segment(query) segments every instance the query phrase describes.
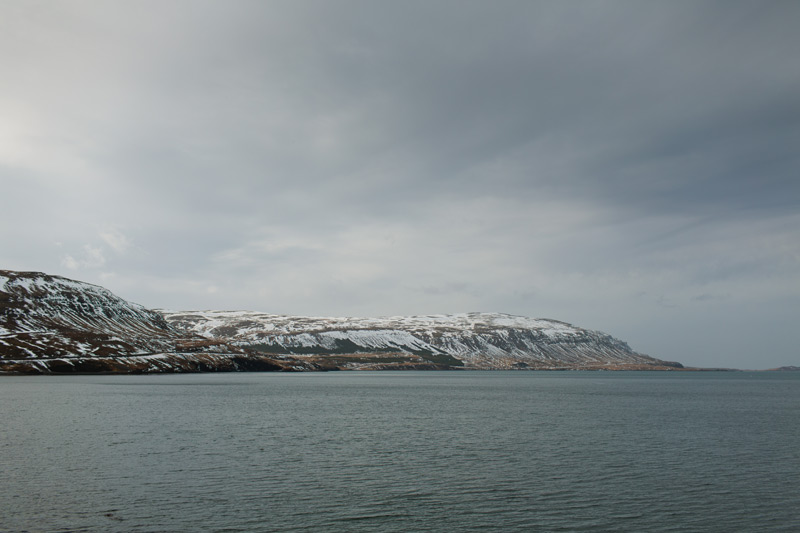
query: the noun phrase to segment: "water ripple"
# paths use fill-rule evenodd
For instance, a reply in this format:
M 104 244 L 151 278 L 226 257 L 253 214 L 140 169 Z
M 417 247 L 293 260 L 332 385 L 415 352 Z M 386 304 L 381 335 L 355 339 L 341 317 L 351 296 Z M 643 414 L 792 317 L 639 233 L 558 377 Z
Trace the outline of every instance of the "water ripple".
M 67 378 L 6 378 L 0 388 L 2 406 L 0 531 L 276 531 L 793 531 L 800 522 L 800 454 L 796 444 L 800 435 L 800 379 L 745 380 L 732 377 L 630 373 L 625 375 L 498 373 L 352 373 L 305 375 L 83 376 Z

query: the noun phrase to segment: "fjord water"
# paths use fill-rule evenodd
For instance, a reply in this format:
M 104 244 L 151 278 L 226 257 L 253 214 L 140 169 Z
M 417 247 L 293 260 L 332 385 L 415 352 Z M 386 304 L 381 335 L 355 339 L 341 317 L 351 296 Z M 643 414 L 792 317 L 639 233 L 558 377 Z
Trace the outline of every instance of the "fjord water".
M 0 381 L 0 531 L 784 531 L 800 529 L 800 373 L 590 372 L 522 372 L 345 372 L 282 374 L 200 374 L 134 376 L 3 377 Z

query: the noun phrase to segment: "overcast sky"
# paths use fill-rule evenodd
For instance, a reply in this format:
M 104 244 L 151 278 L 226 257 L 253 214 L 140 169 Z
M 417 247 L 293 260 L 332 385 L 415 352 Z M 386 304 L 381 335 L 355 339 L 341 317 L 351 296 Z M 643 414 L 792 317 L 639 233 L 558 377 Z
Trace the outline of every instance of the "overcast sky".
M 288 314 L 355 316 L 493 311 L 561 320 L 626 339 L 636 351 L 690 365 L 763 368 L 800 363 L 797 339 L 800 295 L 800 2 L 738 1 L 303 1 L 3 1 L 0 9 L 0 268 L 42 271 L 103 285 L 122 297 L 154 309 L 245 309 Z

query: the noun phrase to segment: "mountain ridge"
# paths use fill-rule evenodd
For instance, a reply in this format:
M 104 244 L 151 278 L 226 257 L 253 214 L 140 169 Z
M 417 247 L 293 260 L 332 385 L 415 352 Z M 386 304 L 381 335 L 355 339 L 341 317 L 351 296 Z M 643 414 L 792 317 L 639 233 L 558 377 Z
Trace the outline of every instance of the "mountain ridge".
M 104 287 L 39 272 L 0 271 L 0 372 L 44 373 L 49 372 L 176 372 L 258 370 L 413 369 L 681 369 L 680 363 L 663 361 L 633 351 L 625 342 L 598 331 L 584 329 L 559 320 L 530 318 L 499 313 L 373 317 L 305 317 L 245 311 L 182 311 L 152 310 L 120 298 Z
M 343 317 L 303 317 L 244 311 L 161 311 L 168 323 L 181 330 L 212 338 L 223 338 L 239 346 L 269 353 L 287 353 L 297 357 L 328 356 L 349 353 L 388 353 L 416 355 L 430 361 L 467 368 L 484 369 L 538 368 L 545 369 L 606 367 L 628 365 L 681 368 L 679 363 L 663 361 L 635 352 L 626 343 L 601 332 L 577 327 L 563 321 L 525 317 L 500 313 L 464 313 L 449 315 L 394 316 L 373 318 Z

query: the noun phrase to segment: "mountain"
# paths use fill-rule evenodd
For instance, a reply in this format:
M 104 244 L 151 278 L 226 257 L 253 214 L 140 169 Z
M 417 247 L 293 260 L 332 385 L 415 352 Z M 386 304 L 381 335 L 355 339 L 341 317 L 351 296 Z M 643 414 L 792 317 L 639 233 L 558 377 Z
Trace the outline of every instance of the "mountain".
M 584 329 L 559 321 L 490 313 L 373 318 L 339 318 L 287 316 L 241 311 L 219 311 L 185 312 L 161 311 L 169 324 L 186 333 L 221 339 L 241 347 L 270 354 L 287 354 L 322 365 L 334 365 L 341 368 L 384 368 L 404 364 L 427 364 L 478 369 L 667 369 L 683 368 L 679 363 L 662 361 L 633 351 L 626 343 L 601 332 Z
M 155 372 L 256 369 L 282 370 L 297 365 L 306 370 L 308 363 L 293 360 L 280 361 L 273 357 L 249 354 L 242 348 L 179 331 L 166 322 L 161 314 L 124 300 L 102 287 L 43 273 L 0 270 L 0 371 L 32 373 L 47 372 Z
M 103 372 L 126 373 L 258 370 L 280 371 L 340 369 L 682 369 L 681 364 L 662 361 L 634 352 L 627 344 L 608 335 L 557 321 L 487 313 L 374 318 L 331 318 L 286 316 L 243 311 L 154 311 L 126 301 L 102 287 L 44 273 L 0 270 L 0 372 L 33 373 L 70 372 Z

